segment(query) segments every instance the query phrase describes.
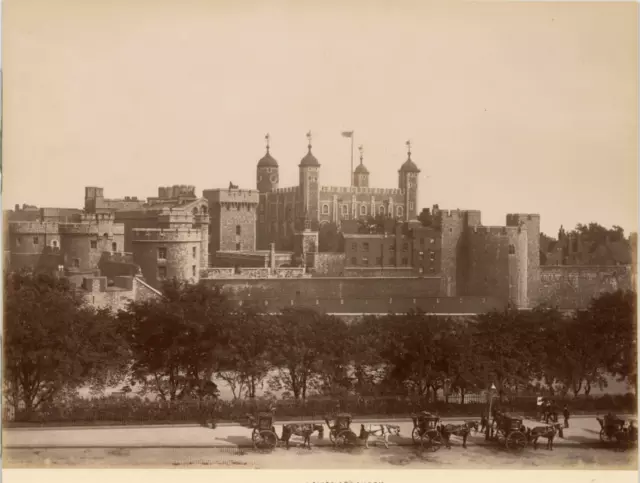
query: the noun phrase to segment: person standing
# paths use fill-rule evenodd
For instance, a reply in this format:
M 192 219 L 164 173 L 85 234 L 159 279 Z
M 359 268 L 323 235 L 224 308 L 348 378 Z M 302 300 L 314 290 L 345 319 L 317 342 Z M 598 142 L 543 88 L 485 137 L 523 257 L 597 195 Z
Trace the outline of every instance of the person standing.
M 540 396 L 538 396 L 536 405 L 537 411 L 537 416 L 538 420 L 542 420 L 543 418 L 543 406 L 544 398 Z
M 569 428 L 569 421 L 570 413 L 567 405 L 565 403 L 564 409 L 563 407 L 564 424 L 564 428 Z

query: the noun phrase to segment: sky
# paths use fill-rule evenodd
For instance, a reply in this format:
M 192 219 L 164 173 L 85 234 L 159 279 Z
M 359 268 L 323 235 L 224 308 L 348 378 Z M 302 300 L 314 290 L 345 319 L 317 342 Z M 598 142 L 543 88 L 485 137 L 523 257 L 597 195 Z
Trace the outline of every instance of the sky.
M 419 206 L 481 210 L 484 225 L 504 225 L 506 213 L 540 213 L 543 232 L 555 235 L 560 227 L 593 221 L 637 231 L 638 70 L 637 66 L 637 4 L 466 3 L 320 1 L 302 2 L 144 1 L 21 0 L 5 2 L 3 15 L 4 109 L 4 208 L 23 203 L 45 206 L 82 207 L 84 186 L 103 186 L 107 197 L 156 196 L 158 186 L 193 184 L 198 190 L 227 187 L 230 181 L 245 189 L 255 189 L 255 165 L 264 153 L 264 134 L 271 135 L 271 153 L 280 163 L 280 187 L 297 185 L 298 162 L 307 153 L 305 133 L 312 130 L 314 154 L 321 163 L 320 184 L 348 186 L 351 144 L 339 133 L 354 129 L 356 147 L 362 144 L 372 187 L 397 188 L 397 171 L 407 157 L 405 141 L 412 140 L 412 158 L 420 168 Z

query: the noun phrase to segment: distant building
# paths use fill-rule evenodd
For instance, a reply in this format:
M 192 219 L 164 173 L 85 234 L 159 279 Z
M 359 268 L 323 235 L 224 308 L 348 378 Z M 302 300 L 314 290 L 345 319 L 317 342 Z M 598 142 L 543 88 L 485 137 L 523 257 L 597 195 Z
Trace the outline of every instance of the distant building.
M 418 176 L 420 171 L 412 159 L 410 148 L 407 159 L 398 170 L 398 188 L 391 189 L 369 187 L 369 172 L 363 163 L 363 155 L 352 176 L 352 186 L 345 187 L 323 186 L 320 179 L 321 165 L 312 152 L 311 136 L 309 132 L 308 152 L 299 163 L 299 186 L 284 188 L 279 188 L 279 164 L 271 154 L 269 144 L 265 156 L 259 160 L 256 170 L 257 189 L 260 194 L 259 199 L 257 231 L 257 245 L 259 249 L 267 249 L 270 243 L 275 243 L 278 249 L 292 250 L 295 233 L 307 228 L 317 232 L 322 224 L 333 223 L 339 226 L 343 220 L 352 220 L 380 214 L 392 218 L 407 221 L 415 219 L 417 215 L 418 185 Z

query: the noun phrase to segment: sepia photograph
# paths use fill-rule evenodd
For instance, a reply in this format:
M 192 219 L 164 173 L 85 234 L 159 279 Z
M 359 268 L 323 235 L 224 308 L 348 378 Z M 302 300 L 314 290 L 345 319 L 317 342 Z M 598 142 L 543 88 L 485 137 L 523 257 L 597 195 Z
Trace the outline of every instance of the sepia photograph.
M 2 470 L 149 470 L 207 470 L 207 481 L 244 478 L 242 470 L 291 470 L 283 481 L 387 483 L 450 476 L 457 470 L 479 470 L 474 480 L 515 470 L 607 471 L 592 482 L 637 474 L 638 5 L 634 2 L 499 2 L 171 0 L 146 1 L 4 0 L 2 4 L 2 291 Z M 253 472 L 246 478 L 269 479 L 266 472 Z M 528 479 L 553 478 L 528 471 Z

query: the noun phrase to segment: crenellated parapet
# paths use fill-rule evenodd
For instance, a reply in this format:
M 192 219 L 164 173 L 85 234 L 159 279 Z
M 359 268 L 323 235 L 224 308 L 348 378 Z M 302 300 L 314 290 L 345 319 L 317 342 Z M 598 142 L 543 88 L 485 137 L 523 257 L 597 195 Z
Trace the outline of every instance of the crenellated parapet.
M 259 192 L 256 190 L 224 189 L 216 189 L 214 190 L 204 190 L 203 195 L 208 201 L 209 203 L 226 204 L 243 203 L 241 204 L 257 205 L 259 202 Z
M 481 235 L 499 236 L 497 237 L 503 236 L 507 237 L 522 233 L 523 231 L 526 232 L 526 227 L 520 226 L 477 226 L 469 229 L 469 235 L 473 236 L 478 235 L 483 236 Z
M 91 223 L 86 222 L 84 223 L 59 223 L 59 233 L 62 235 L 90 235 L 103 236 L 105 233 L 110 236 L 117 235 L 124 235 L 124 225 L 120 224 L 113 224 Z
M 376 195 L 401 195 L 405 194 L 405 190 L 396 188 L 384 188 L 362 187 L 345 187 L 325 186 L 321 186 L 321 192 L 344 193 L 358 193 Z
M 164 242 L 191 242 L 196 243 L 201 241 L 202 235 L 202 231 L 199 229 L 187 228 L 179 228 L 164 229 L 158 228 L 137 228 L 132 230 L 132 240 L 134 243 L 141 242 L 151 242 L 155 243 Z
M 59 223 L 55 222 L 22 221 L 8 222 L 9 233 L 17 235 L 28 235 L 47 234 L 58 233 L 59 229 Z
M 157 219 L 159 224 L 171 224 L 192 225 L 194 222 L 194 216 L 192 213 L 186 212 L 183 210 L 175 210 L 168 208 L 164 208 L 158 215 Z

